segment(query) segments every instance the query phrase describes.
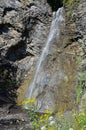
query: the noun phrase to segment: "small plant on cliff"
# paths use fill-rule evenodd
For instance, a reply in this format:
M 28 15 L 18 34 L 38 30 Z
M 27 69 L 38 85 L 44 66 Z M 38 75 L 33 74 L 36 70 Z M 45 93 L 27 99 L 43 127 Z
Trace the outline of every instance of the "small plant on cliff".
M 34 130 L 85 130 L 86 128 L 86 111 L 82 113 L 77 113 L 73 110 L 65 114 L 63 114 L 65 113 L 61 111 L 63 110 L 60 110 L 56 113 L 58 114 L 53 115 L 53 113 L 51 111 L 47 110 L 46 109 L 45 113 L 39 113 L 34 110 L 36 109 L 32 107 L 36 106 L 34 104 L 36 100 L 34 99 L 25 99 L 27 100 L 22 103 L 23 105 L 27 105 L 28 103 L 28 107 L 29 107 L 33 108 L 28 110 L 29 118 L 32 124 Z
M 86 88 L 86 70 L 81 70 L 80 72 L 79 70 L 78 77 L 78 83 L 76 91 L 76 97 L 77 95 L 76 103 L 79 104 L 82 96 Z M 78 56 L 77 59 L 77 64 L 78 64 L 81 69 L 82 67 L 82 63 L 81 65 L 83 58 L 82 56 Z
M 76 103 L 77 101 L 77 105 L 79 103 L 83 94 L 85 89 L 86 89 L 86 70 L 85 70 L 81 72 L 80 73 L 78 79 L 78 84 L 76 92 L 77 98 Z
M 65 8 L 66 10 L 66 15 L 69 21 L 70 20 L 72 19 L 74 15 L 71 14 L 74 14 L 74 10 L 76 10 L 77 6 L 77 4 L 81 1 L 79 0 L 63 0 L 63 6 L 67 7 Z
M 66 3 L 70 4 L 74 4 L 75 2 L 79 2 L 81 0 L 63 0 L 63 4 L 67 4 Z

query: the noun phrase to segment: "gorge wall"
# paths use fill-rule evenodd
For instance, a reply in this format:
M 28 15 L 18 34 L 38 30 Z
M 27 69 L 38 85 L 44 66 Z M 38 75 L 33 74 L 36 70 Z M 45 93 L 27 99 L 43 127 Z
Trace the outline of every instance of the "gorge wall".
M 47 2 L 48 1 L 44 0 L 42 2 L 39 0 L 34 1 L 32 0 L 31 1 L 27 0 L 23 1 L 13 0 L 0 0 L 0 95 L 2 96 L 0 99 L 3 103 L 5 101 L 4 98 L 7 97 L 8 97 L 8 102 L 12 99 L 9 97 L 15 97 L 15 90 L 18 88 L 19 84 L 20 83 L 24 81 L 29 75 L 30 78 L 33 71 L 34 73 L 34 68 L 36 61 L 38 58 L 45 43 L 45 41 L 49 32 L 49 29 L 52 16 L 52 10 L 50 6 Z
M 19 96 L 18 97 L 18 103 L 21 104 L 22 98 L 24 94 L 24 91 L 30 83 L 34 74 L 37 61 L 39 58 L 46 41 L 49 31 L 52 18 L 52 12 L 57 10 L 58 7 L 62 6 L 62 2 L 53 1 L 43 0 L 44 1 L 39 0 L 33 1 L 35 0 L 24 0 L 26 1 L 20 0 L 0 0 L 0 100 L 2 103 L 9 102 L 14 102 L 16 99 L 17 94 L 16 93 L 16 89 L 17 91 Z M 65 5 L 66 15 L 66 25 L 64 31 L 61 35 L 61 39 L 60 39 L 59 43 L 61 43 L 63 49 L 61 50 L 57 49 L 58 53 L 56 57 L 58 57 L 62 65 L 64 60 L 66 66 L 62 67 L 67 70 L 68 75 L 70 75 L 70 80 L 71 82 L 72 78 L 73 77 L 75 81 L 76 79 L 74 76 L 76 76 L 77 70 L 78 70 L 76 57 L 79 55 L 83 55 L 83 69 L 85 70 L 86 66 L 86 62 L 85 58 L 86 48 L 85 44 L 86 38 L 86 23 L 85 25 L 86 17 L 85 7 L 86 3 L 85 0 L 83 0 L 78 3 L 76 1 L 76 5 L 75 3 L 70 6 L 70 4 Z M 61 58 L 57 56 L 61 53 L 61 57 Z M 73 85 L 74 86 L 76 84 L 76 80 Z M 65 102 L 67 102 L 66 98 L 68 97 L 65 97 Z M 66 57 L 62 56 L 64 53 Z M 4 99 L 7 97 L 7 100 Z M 71 76 L 71 74 L 75 74 L 73 75 Z M 66 94 L 70 92 L 66 92 Z M 69 61 L 69 66 L 68 64 Z
M 38 61 L 46 42 L 50 29 L 51 22 L 52 20 L 52 16 L 53 12 L 57 10 L 58 8 L 62 6 L 62 1 L 54 0 L 0 0 L 0 130 L 12 130 L 21 129 L 21 125 L 24 130 L 31 129 L 29 124 L 27 123 L 26 115 L 22 114 L 17 109 L 17 115 L 14 108 L 13 114 L 10 109 L 13 108 L 12 104 L 16 103 L 19 105 L 21 105 L 26 91 L 32 80 L 34 76 L 35 71 L 37 62 Z M 70 110 L 75 107 L 75 102 L 71 102 L 76 100 L 76 95 L 75 91 L 78 84 L 78 78 L 81 78 L 80 73 L 84 75 L 82 83 L 84 83 L 83 88 L 83 93 L 82 98 L 79 103 L 79 109 L 82 111 L 83 106 L 86 106 L 86 49 L 86 0 L 81 0 L 77 2 L 72 3 L 68 0 L 68 3 L 64 4 L 65 14 L 65 25 L 64 30 L 61 30 L 61 36 L 58 43 L 58 47 L 56 48 L 58 42 L 54 42 L 55 46 L 51 45 L 51 50 L 53 53 L 53 55 L 50 54 L 46 59 L 45 66 L 47 65 L 47 70 L 50 73 L 55 73 L 55 69 L 57 66 L 58 72 L 57 81 L 61 81 L 58 86 L 58 91 L 55 91 L 56 89 L 53 90 L 53 86 L 51 89 L 52 93 L 54 91 L 56 96 L 55 98 L 58 99 L 58 103 L 56 99 L 55 111 L 58 111 L 57 108 L 63 111 Z M 15 129 L 15 124 L 10 126 L 9 125 L 11 121 L 16 121 L 20 119 L 20 125 L 17 124 Z M 42 94 L 43 97 L 44 92 L 49 92 L 46 88 Z M 62 70 L 63 74 L 61 76 L 60 73 Z M 7 122 L 8 126 L 4 127 Z M 24 119 L 26 122 L 24 124 Z M 52 84 L 52 81 L 49 83 Z M 9 105 L 7 104 L 11 104 L 11 106 Z

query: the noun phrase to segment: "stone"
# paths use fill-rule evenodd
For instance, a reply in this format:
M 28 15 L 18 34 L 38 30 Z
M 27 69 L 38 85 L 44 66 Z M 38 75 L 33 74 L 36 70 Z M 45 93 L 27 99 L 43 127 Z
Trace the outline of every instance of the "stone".
M 37 62 L 39 58 L 43 48 L 45 45 L 49 32 L 50 25 L 52 20 L 52 15 L 53 11 L 57 10 L 57 8 L 62 5 L 61 4 L 59 0 L 57 3 L 57 0 L 52 1 L 55 5 L 52 6 L 51 1 L 45 0 L 0 0 L 0 106 L 2 106 L 2 104 L 10 103 L 14 104 L 16 102 L 21 104 L 23 98 L 28 86 L 31 82 L 33 78 L 35 71 Z M 49 92 L 50 91 L 55 92 L 56 104 L 55 109 L 57 112 L 61 107 L 63 111 L 66 110 L 70 110 L 74 107 L 75 103 L 71 101 L 74 101 L 76 97 L 75 91 L 77 83 L 76 84 L 77 74 L 78 67 L 76 63 L 76 56 L 80 56 L 79 52 L 82 53 L 82 58 L 84 54 L 83 70 L 85 70 L 86 68 L 86 61 L 85 57 L 86 51 L 82 52 L 78 46 L 82 44 L 85 51 L 86 31 L 86 1 L 82 0 L 77 4 L 77 8 L 73 9 L 72 19 L 68 19 L 66 15 L 66 24 L 65 31 L 61 33 L 61 35 L 58 48 L 55 48 L 56 45 L 51 47 L 51 49 L 54 55 L 48 55 L 45 65 L 47 65 L 47 68 L 50 73 L 55 73 L 55 69 L 57 66 L 57 70 L 58 74 L 56 72 L 57 77 L 56 86 L 58 82 L 58 91 L 55 91 L 57 88 L 53 89 L 53 85 L 54 79 L 50 81 L 50 85 L 52 85 L 51 90 L 46 89 L 44 90 L 47 96 Z M 10 130 L 21 129 L 25 130 L 32 129 L 31 127 L 30 129 L 27 122 L 25 128 L 21 125 L 17 125 L 15 129 L 15 125 L 10 127 L 8 126 L 0 126 L 0 130 Z M 10 116 L 8 116 L 7 122 L 10 118 L 11 119 L 15 117 L 14 115 Z M 9 114 L 9 110 L 6 109 L 6 110 L 2 113 L 7 112 L 6 114 Z M 82 100 L 86 97 L 83 94 L 82 99 Z M 83 103 L 84 105 L 84 101 L 82 101 L 81 101 L 81 107 Z M 67 7 L 67 11 L 68 9 L 70 12 L 70 7 Z M 44 96 L 44 92 L 40 97 Z M 0 113 L 1 115 L 2 111 L 0 108 Z M 52 96 L 52 94 L 50 98 L 51 99 L 53 100 Z M 6 119 L 7 115 L 6 116 L 2 118 Z M 60 45 L 62 45 L 62 48 L 60 48 Z M 16 116 L 19 117 L 19 119 L 16 120 L 18 120 L 22 117 Z M 40 75 L 39 77 L 38 81 L 40 79 Z M 47 104 L 48 100 L 45 103 Z M 56 7 L 56 3 L 57 5 L 58 7 Z M 39 102 L 39 106 L 40 108 L 40 104 Z M 78 40 L 80 39 L 81 41 Z M 52 72 L 51 70 L 52 67 Z M 17 90 L 17 95 L 16 93 Z M 45 98 L 47 97 L 46 95 Z M 66 10 L 66 6 L 65 9 Z M 58 106 L 58 110 L 57 109 Z
M 51 8 L 48 3 L 44 0 L 42 2 L 39 0 L 35 1 L 31 0 L 30 1 L 26 0 L 25 1 L 11 0 L 0 0 L 0 61 L 1 59 L 0 77 L 2 77 L 0 80 L 0 84 L 1 86 L 5 86 L 6 92 L 7 93 L 12 90 L 12 91 L 17 89 L 19 84 L 24 81 L 25 78 L 26 80 L 28 74 L 32 73 L 33 70 L 32 69 L 30 71 L 30 67 L 34 69 L 35 63 L 36 65 L 36 60 L 39 56 L 44 45 L 48 34 L 49 33 L 49 29 L 52 16 L 52 12 Z M 15 86 L 13 83 L 13 88 L 9 86 L 8 81 L 6 81 L 10 79 L 11 81 L 15 80 Z M 2 74 L 5 68 L 7 68 L 8 73 L 9 74 L 5 75 Z M 10 72 L 8 66 L 7 62 L 8 64 L 9 62 L 9 66 L 12 68 Z M 12 75 L 13 72 L 11 71 L 15 71 L 15 76 Z M 7 79 L 5 82 L 3 78 L 5 78 Z M 15 96 L 11 99 L 14 100 L 16 100 L 14 98 Z M 0 96 L 2 92 L 0 89 Z M 11 75 L 9 79 L 8 75 Z M 7 90 L 6 87 L 6 86 L 8 86 Z M 16 69 L 16 70 L 14 69 L 15 67 Z M 3 65 L 3 70 L 2 68 Z M 9 91 L 8 89 L 9 87 Z

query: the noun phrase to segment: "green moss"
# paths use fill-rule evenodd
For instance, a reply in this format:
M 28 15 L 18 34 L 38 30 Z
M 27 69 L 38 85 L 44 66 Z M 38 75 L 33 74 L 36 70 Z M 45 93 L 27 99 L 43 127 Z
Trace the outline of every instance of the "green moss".
M 76 100 L 77 105 L 80 101 L 82 96 L 83 91 L 82 87 L 82 83 L 80 82 L 77 87 L 76 92 L 76 97 L 77 95 Z
M 78 75 L 78 84 L 76 92 L 77 98 L 76 102 L 79 103 L 83 94 L 85 89 L 86 89 L 86 70 L 81 70 Z M 80 56 L 77 58 L 77 62 L 80 67 L 81 68 L 82 68 L 81 63 L 83 59 L 83 58 L 84 57 Z
M 80 1 L 81 0 L 63 0 L 63 4 L 69 3 L 67 4 L 73 4 Z
M 3 75 L 6 76 L 8 72 L 8 70 L 6 68 L 3 72 Z

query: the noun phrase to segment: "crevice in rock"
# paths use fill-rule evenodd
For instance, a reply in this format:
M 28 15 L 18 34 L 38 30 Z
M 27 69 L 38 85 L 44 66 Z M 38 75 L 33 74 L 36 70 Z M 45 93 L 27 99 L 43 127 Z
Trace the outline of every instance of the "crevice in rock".
M 2 35 L 4 33 L 8 33 L 9 29 L 9 28 L 13 28 L 13 26 L 9 23 L 4 23 L 6 24 L 3 23 L 1 24 L 0 25 L 0 35 Z
M 21 38 L 23 39 L 17 43 L 17 44 L 12 46 L 8 49 L 6 55 L 5 53 L 5 58 L 9 60 L 10 61 L 14 62 L 18 60 L 20 60 L 26 57 L 27 56 L 34 56 L 34 54 L 30 53 L 32 52 L 26 51 L 27 47 L 27 40 L 30 36 L 29 31 L 32 30 L 33 26 L 36 24 L 35 19 L 34 17 L 29 17 L 27 18 L 28 20 L 25 19 L 25 21 L 23 21 L 25 26 L 25 28 L 22 32 Z M 5 31 L 6 34 L 9 30 L 9 28 L 14 28 L 16 30 L 15 27 L 14 27 L 10 24 L 8 23 L 4 24 L 2 24 L 0 25 L 1 29 L 1 32 L 0 32 L 2 35 Z M 18 30 L 17 31 L 18 33 Z
M 68 43 L 63 47 L 66 48 L 72 44 L 74 42 L 76 42 L 80 39 L 84 37 L 82 35 L 78 35 L 70 39 Z
M 15 9 L 11 7 L 8 7 L 4 9 L 2 17 L 4 17 L 7 13 L 9 11 L 15 10 Z
M 28 16 L 28 11 L 27 14 L 24 18 L 23 21 L 24 26 L 25 24 L 25 29 L 29 30 L 33 28 L 32 27 L 36 24 L 37 20 L 36 18 L 38 18 L 36 16 L 32 17 L 34 16 Z
M 39 18 L 36 18 L 36 20 L 38 20 L 40 22 L 44 24 L 45 24 L 47 23 L 43 21 Z
M 7 103 L 11 102 L 12 103 L 16 101 L 14 101 L 16 97 L 16 93 L 15 90 L 17 89 L 18 85 L 17 79 L 16 78 L 17 66 L 13 66 L 8 60 L 4 59 L 0 59 L 0 105 L 2 103 L 3 104 L 9 102 Z
M 84 36 L 78 35 L 75 37 L 70 39 L 71 42 L 75 42 L 79 40 L 78 39 L 84 38 L 82 37 Z
M 51 7 L 52 9 L 52 11 L 57 11 L 58 9 L 59 8 L 63 6 L 62 0 L 47 0 L 47 1 Z
M 20 120 L 15 118 L 10 118 L 12 119 L 1 119 L 0 121 L 0 125 L 8 125 L 9 123 L 9 126 L 11 121 L 13 125 L 14 124 L 16 124 L 14 125 L 19 124 L 18 121 L 20 122 Z
M 9 23 L 3 23 L 1 24 L 0 25 L 0 35 L 2 35 L 4 33 L 8 34 L 6 33 L 8 33 L 10 29 L 14 29 L 15 30 L 19 33 L 21 33 L 20 29 L 17 28 L 13 25 Z
M 14 62 L 17 60 L 20 60 L 26 57 L 27 56 L 32 56 L 32 55 L 30 52 L 26 52 L 26 48 L 27 48 L 26 44 L 22 39 L 17 45 L 13 46 L 11 46 L 8 50 L 6 54 L 6 59 L 7 59 Z
M 36 4 L 34 3 L 30 3 L 30 4 L 26 6 L 30 8 L 33 6 L 36 6 Z
M 67 43 L 64 47 L 65 48 L 66 48 L 72 44 L 72 42 Z

